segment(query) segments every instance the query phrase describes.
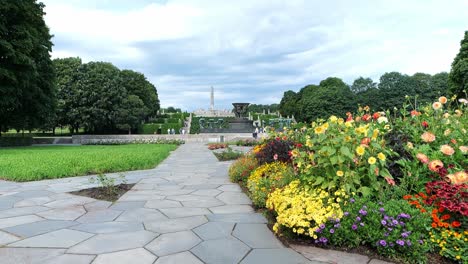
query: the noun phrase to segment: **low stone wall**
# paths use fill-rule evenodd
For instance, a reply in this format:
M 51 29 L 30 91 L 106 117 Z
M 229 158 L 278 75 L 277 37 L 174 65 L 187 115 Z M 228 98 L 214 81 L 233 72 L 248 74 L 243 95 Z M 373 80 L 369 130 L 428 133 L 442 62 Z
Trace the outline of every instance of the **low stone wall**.
M 224 142 L 231 141 L 239 139 L 252 139 L 252 133 L 220 133 L 218 134 L 190 134 L 182 135 L 178 134 L 174 135 L 73 135 L 72 138 L 73 144 L 91 144 L 95 142 L 103 141 L 107 140 L 112 141 L 130 141 L 140 140 L 173 139 L 184 140 L 186 143 L 195 142 L 209 143 L 214 142 Z

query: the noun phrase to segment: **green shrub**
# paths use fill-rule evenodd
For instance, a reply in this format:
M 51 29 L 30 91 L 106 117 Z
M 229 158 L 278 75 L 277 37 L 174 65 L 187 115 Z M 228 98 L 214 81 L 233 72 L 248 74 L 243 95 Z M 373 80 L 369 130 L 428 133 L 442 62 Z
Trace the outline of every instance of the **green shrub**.
M 32 145 L 33 141 L 32 137 L 17 137 L 9 136 L 7 137 L 4 136 L 0 137 L 0 147 L 5 147 L 24 146 L 28 146 Z
M 258 166 L 258 162 L 257 161 L 253 156 L 249 155 L 245 155 L 237 160 L 230 166 L 229 171 L 229 176 L 231 181 L 234 182 L 246 181 L 251 172 Z
M 218 152 L 214 152 L 214 154 L 218 159 L 220 161 L 236 160 L 244 155 L 242 152 L 234 151 L 233 152 L 232 148 L 228 147 L 226 151 Z
M 174 128 L 177 135 L 178 133 L 179 135 L 179 130 L 181 129 L 182 125 L 178 123 L 174 123 L 158 124 L 151 123 L 149 124 L 144 124 L 140 126 L 139 130 L 139 134 L 155 134 L 160 127 L 161 129 L 161 134 L 167 134 L 167 129 L 172 128 Z

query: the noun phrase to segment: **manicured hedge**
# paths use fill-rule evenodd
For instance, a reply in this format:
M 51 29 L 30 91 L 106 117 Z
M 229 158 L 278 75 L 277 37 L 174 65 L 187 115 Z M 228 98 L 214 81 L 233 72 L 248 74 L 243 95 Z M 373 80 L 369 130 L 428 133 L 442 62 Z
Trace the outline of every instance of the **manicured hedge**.
M 8 136 L 10 137 L 0 137 L 0 147 L 22 146 L 28 146 L 32 145 L 33 140 L 32 137 L 12 137 Z
M 145 124 L 141 126 L 139 130 L 139 134 L 155 134 L 160 127 L 161 129 L 161 134 L 167 134 L 167 130 L 170 128 L 174 128 L 177 135 L 178 133 L 179 135 L 179 129 L 183 126 L 179 123 L 167 123 L 163 124 L 157 123 L 153 123 L 149 124 Z

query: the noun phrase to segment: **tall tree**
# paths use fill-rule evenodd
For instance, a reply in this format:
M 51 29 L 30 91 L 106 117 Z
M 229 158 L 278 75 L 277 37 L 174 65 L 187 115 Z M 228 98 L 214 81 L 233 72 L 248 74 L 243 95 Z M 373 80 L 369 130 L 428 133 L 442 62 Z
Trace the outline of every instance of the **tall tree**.
M 130 135 L 132 130 L 136 130 L 137 128 L 142 122 L 147 114 L 147 109 L 144 103 L 138 96 L 134 95 L 130 95 L 126 98 L 125 98 L 117 110 L 116 119 L 116 127 L 119 129 L 126 130 Z
M 460 44 L 460 48 L 459 52 L 456 56 L 452 64 L 452 68 L 450 74 L 450 79 L 452 83 L 451 92 L 459 97 L 466 97 L 468 90 L 468 31 L 465 31 L 465 35 Z
M 354 81 L 351 87 L 351 91 L 355 93 L 355 94 L 364 92 L 365 91 L 369 89 L 377 88 L 377 84 L 370 78 L 366 78 L 360 77 Z
M 416 81 L 409 76 L 396 72 L 384 73 L 380 78 L 379 89 L 381 100 L 382 100 L 376 110 L 391 110 L 395 107 L 399 108 L 405 100 L 405 95 L 411 96 L 416 94 Z
M 54 72 L 50 56 L 52 48 L 51 36 L 43 18 L 44 14 L 44 5 L 34 0 L 24 0 L 20 1 L 10 0 L 3 0 L 0 5 L 0 133 L 8 127 L 13 127 L 19 129 L 31 129 L 39 126 L 48 120 L 49 116 L 54 112 L 55 101 L 54 86 Z
M 157 112 L 160 108 L 160 105 L 156 88 L 154 85 L 149 82 L 143 74 L 130 70 L 122 70 L 120 73 L 121 85 L 127 90 L 128 94 L 134 95 L 139 97 L 142 101 L 147 110 L 144 116 L 145 119 L 156 116 Z
M 284 94 L 279 105 L 279 109 L 280 113 L 284 116 L 292 116 L 294 115 L 297 119 L 299 110 L 298 107 L 298 102 L 299 98 L 298 94 L 293 91 L 289 90 L 289 91 L 284 92 Z

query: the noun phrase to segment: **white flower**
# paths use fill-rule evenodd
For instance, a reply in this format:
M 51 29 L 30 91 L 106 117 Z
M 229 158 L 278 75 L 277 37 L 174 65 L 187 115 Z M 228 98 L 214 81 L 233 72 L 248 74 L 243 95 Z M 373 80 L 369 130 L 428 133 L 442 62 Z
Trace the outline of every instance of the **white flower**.
M 468 100 L 464 98 L 462 98 L 458 100 L 459 102 L 465 104 L 465 105 L 468 104 Z
M 378 118 L 377 121 L 379 124 L 382 123 L 387 123 L 388 122 L 388 118 L 387 118 L 383 116 L 382 116 Z

